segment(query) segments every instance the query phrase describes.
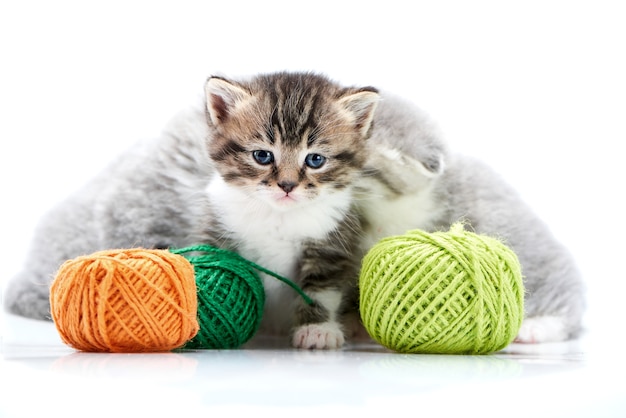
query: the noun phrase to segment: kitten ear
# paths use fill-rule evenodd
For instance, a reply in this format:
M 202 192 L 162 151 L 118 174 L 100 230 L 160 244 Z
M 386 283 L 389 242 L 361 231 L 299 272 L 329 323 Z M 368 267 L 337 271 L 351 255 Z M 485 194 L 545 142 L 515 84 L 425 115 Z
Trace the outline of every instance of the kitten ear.
M 339 105 L 350 114 L 353 119 L 357 129 L 360 131 L 361 135 L 366 136 L 370 128 L 376 107 L 380 99 L 380 97 L 377 90 L 371 87 L 355 90 L 357 91 L 351 90 L 349 94 L 342 97 L 338 102 Z
M 216 126 L 224 122 L 234 110 L 237 106 L 251 98 L 250 94 L 242 88 L 227 80 L 219 77 L 214 76 L 208 79 L 205 87 L 207 110 L 211 120 Z

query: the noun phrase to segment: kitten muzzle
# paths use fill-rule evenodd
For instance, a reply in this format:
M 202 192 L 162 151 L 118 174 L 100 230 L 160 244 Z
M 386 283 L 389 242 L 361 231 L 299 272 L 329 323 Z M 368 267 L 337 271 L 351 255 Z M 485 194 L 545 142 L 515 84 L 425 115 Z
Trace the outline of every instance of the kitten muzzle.
M 287 194 L 288 194 L 295 189 L 298 185 L 297 183 L 289 181 L 281 181 L 283 182 L 278 182 L 277 185 Z

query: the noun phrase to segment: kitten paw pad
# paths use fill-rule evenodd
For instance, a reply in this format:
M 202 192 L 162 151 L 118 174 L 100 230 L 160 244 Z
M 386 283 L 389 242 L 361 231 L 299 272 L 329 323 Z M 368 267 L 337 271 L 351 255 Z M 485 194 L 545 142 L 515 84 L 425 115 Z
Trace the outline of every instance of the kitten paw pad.
M 345 341 L 343 333 L 338 324 L 334 323 L 324 323 L 320 324 L 310 324 L 299 327 L 294 334 L 292 342 L 293 346 L 297 348 L 308 349 L 336 349 L 342 347 Z

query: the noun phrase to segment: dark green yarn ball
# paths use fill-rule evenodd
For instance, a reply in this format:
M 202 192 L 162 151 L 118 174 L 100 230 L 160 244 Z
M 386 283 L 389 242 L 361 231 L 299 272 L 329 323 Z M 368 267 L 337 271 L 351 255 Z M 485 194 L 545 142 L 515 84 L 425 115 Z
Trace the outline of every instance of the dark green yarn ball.
M 247 342 L 258 330 L 263 312 L 265 297 L 263 284 L 256 270 L 250 263 L 235 253 L 207 246 L 199 246 L 171 251 L 184 255 L 194 267 L 196 279 L 198 302 L 198 312 L 197 317 L 200 329 L 196 336 L 182 348 L 189 349 L 227 349 L 236 348 Z

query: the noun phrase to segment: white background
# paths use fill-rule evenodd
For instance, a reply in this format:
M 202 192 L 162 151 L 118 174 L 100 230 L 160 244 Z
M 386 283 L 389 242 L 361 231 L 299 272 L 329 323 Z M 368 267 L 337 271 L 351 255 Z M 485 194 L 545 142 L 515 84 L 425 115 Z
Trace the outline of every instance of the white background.
M 623 300 L 626 295 L 624 260 L 623 145 L 626 138 L 626 15 L 618 1 L 458 1 L 266 1 L 175 1 L 168 2 L 3 1 L 0 6 L 0 211 L 0 246 L 2 283 L 19 270 L 36 221 L 45 210 L 82 184 L 134 140 L 157 135 L 170 116 L 196 98 L 209 74 L 242 75 L 279 70 L 313 70 L 347 84 L 377 86 L 411 98 L 437 120 L 454 148 L 483 158 L 501 172 L 521 193 L 576 255 L 589 285 L 591 326 L 608 331 L 608 338 L 621 338 Z

